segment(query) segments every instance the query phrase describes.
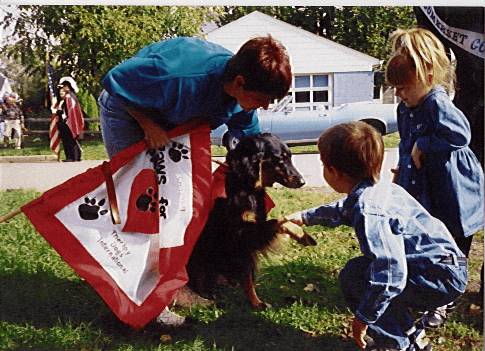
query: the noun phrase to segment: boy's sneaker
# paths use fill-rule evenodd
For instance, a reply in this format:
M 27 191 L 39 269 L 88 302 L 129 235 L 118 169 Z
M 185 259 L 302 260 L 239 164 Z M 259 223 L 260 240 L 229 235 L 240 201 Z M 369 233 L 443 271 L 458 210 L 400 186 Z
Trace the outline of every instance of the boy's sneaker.
M 429 342 L 424 340 L 425 336 L 425 329 L 421 328 L 418 328 L 414 333 L 409 336 L 409 337 L 411 344 L 408 348 L 407 351 L 432 351 L 432 346 L 428 343 Z
M 367 351 L 432 351 L 432 346 L 426 341 L 424 341 L 425 334 L 425 330 L 421 328 L 422 329 L 417 329 L 414 327 L 405 333 L 409 336 L 410 341 L 410 345 L 406 348 L 401 350 L 393 348 L 380 347 L 376 346 L 374 341 L 371 337 L 366 340 L 367 345 L 365 349 Z
M 185 320 L 185 318 L 174 313 L 170 311 L 168 307 L 165 307 L 165 308 L 162 312 L 157 318 L 157 322 L 162 324 L 166 326 L 180 326 L 184 324 Z
M 429 310 L 424 312 L 421 319 L 421 323 L 425 328 L 436 329 L 442 327 L 445 322 L 446 322 L 448 315 L 456 309 L 456 305 L 455 302 L 450 303 L 450 304 L 438 307 L 435 309 Z
M 379 347 L 376 345 L 374 340 L 370 337 L 366 340 L 366 346 L 365 351 L 408 351 L 408 348 L 403 350 L 393 348 Z

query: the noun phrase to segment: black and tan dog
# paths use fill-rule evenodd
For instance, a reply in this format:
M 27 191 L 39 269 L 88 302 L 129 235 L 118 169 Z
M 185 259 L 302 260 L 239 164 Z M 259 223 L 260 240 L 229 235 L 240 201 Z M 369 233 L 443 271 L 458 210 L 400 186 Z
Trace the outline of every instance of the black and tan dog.
M 225 180 L 226 198 L 217 197 L 207 223 L 196 244 L 187 266 L 189 277 L 188 287 L 202 295 L 208 294 L 217 283 L 217 277 L 222 276 L 232 283 L 240 283 L 248 299 L 253 307 L 262 309 L 270 306 L 258 298 L 254 285 L 253 278 L 257 265 L 257 259 L 260 253 L 264 254 L 271 246 L 279 234 L 286 233 L 304 245 L 316 245 L 315 241 L 307 234 L 297 235 L 285 225 L 275 219 L 267 220 L 265 187 L 270 187 L 276 182 L 288 188 L 298 188 L 304 185 L 304 179 L 291 162 L 291 151 L 278 136 L 268 133 L 255 135 L 242 139 L 235 149 L 228 152 L 226 162 L 228 168 Z

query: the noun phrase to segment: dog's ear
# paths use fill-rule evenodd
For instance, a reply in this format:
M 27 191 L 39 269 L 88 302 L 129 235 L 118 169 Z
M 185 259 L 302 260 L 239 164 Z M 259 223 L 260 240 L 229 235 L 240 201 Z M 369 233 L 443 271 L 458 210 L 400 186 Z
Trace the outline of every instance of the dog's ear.
M 260 176 L 261 163 L 264 157 L 264 142 L 255 136 L 251 136 L 241 140 L 235 149 L 229 151 L 226 157 L 226 161 L 229 167 L 229 172 L 232 173 L 231 178 L 234 178 L 230 181 L 236 181 L 247 186 L 254 187 Z

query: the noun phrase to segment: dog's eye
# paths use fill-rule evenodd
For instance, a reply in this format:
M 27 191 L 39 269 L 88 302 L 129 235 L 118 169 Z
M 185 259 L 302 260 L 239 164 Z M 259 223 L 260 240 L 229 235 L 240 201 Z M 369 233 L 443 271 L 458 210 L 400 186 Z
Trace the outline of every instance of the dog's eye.
M 285 153 L 282 154 L 282 156 L 286 158 L 289 157 L 289 154 L 285 152 Z

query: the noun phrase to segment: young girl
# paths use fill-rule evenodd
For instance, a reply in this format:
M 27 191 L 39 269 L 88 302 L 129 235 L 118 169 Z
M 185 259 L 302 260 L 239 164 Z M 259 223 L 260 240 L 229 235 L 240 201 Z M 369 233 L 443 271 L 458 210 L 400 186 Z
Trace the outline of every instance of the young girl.
M 473 234 L 484 226 L 484 180 L 483 171 L 476 157 L 469 147 L 471 136 L 469 123 L 463 113 L 454 106 L 443 87 L 451 85 L 454 77 L 453 71 L 443 45 L 430 31 L 418 28 L 405 30 L 398 30 L 393 33 L 393 55 L 389 61 L 386 73 L 387 82 L 396 88 L 396 95 L 402 99 L 398 107 L 398 126 L 401 139 L 399 146 L 399 161 L 394 180 L 411 194 L 434 216 L 443 221 L 455 239 L 460 250 L 468 257 Z M 444 313 L 428 313 L 430 327 L 438 327 L 445 319 Z

